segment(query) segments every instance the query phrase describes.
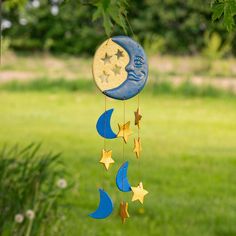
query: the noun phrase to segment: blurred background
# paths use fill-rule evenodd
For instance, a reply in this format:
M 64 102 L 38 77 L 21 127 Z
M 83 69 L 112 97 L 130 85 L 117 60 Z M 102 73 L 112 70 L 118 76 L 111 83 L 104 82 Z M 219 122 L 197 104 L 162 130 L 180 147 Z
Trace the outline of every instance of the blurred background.
M 236 9 L 236 1 L 225 1 L 141 0 L 137 1 L 119 0 L 82 1 L 70 0 L 1 0 L 1 30 L 2 34 L 0 76 L 0 170 L 1 191 L 0 198 L 0 235 L 97 235 L 179 235 L 183 236 L 196 235 L 236 235 L 235 221 L 236 217 L 235 183 L 236 151 L 236 35 L 234 24 Z M 144 48 L 147 54 L 149 63 L 149 81 L 140 96 L 140 105 L 143 117 L 141 131 L 143 151 L 141 159 L 137 161 L 133 152 L 133 139 L 136 134 L 133 114 L 138 104 L 137 97 L 126 102 L 126 118 L 131 121 L 134 133 L 125 148 L 125 159 L 130 162 L 129 177 L 131 185 L 135 186 L 141 181 L 149 192 L 143 205 L 131 201 L 131 194 L 119 192 L 115 185 L 115 175 L 122 162 L 122 144 L 120 140 L 108 141 L 108 147 L 113 150 L 113 158 L 116 162 L 107 172 L 99 163 L 103 140 L 99 137 L 95 128 L 97 119 L 104 111 L 104 97 L 98 90 L 93 82 L 91 70 L 93 56 L 98 46 L 110 36 L 126 34 L 137 40 Z M 107 219 L 100 221 L 89 219 L 88 214 L 94 211 L 99 203 L 98 187 L 104 188 L 111 196 L 115 205 L 114 213 Z M 107 104 L 108 108 L 115 108 L 112 123 L 113 129 L 117 131 L 117 123 L 122 121 L 123 102 L 108 99 Z M 121 200 L 128 201 L 130 217 L 123 226 L 117 212 Z

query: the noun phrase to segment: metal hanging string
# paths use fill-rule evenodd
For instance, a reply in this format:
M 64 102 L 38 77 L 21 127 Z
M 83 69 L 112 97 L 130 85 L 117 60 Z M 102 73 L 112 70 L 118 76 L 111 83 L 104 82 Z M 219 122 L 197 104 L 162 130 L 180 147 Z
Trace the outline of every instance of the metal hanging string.
M 105 117 L 104 132 L 104 149 L 106 152 L 106 137 L 105 139 L 106 135 L 106 130 L 107 116 L 107 112 L 106 114 L 107 108 L 107 100 L 106 95 L 104 95 L 105 99 L 104 97 L 104 107 Z
M 123 164 L 125 160 L 125 148 L 124 133 L 124 128 L 123 131 L 123 154 L 122 152 Z M 125 125 L 125 121 L 126 119 L 125 115 L 126 109 L 125 104 L 125 100 L 123 100 L 123 125 Z M 124 187 L 124 169 L 122 169 L 122 190 Z
M 3 50 L 2 46 L 3 48 L 2 43 L 2 0 L 0 0 L 0 67 L 2 64 L 2 50 L 3 52 L 2 48 Z

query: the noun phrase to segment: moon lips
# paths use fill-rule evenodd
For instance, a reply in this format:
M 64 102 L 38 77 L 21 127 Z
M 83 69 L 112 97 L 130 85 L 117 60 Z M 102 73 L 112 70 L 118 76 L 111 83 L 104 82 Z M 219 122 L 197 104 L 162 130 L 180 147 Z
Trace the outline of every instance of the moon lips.
M 128 167 L 128 162 L 125 162 L 120 168 L 117 173 L 116 180 L 116 184 L 119 190 L 123 192 L 127 192 L 131 191 L 131 187 L 128 181 L 127 173 Z
M 90 214 L 89 216 L 95 219 L 103 219 L 107 217 L 112 213 L 113 209 L 114 208 L 113 203 L 111 199 L 107 193 L 104 190 L 100 189 L 99 188 L 100 196 L 100 202 L 98 207 L 96 211 Z
M 117 135 L 112 131 L 110 123 L 111 117 L 114 109 L 110 109 L 110 110 L 105 111 L 99 118 L 97 122 L 96 128 L 99 134 L 100 135 L 105 138 L 109 139 L 113 139 L 117 137 Z

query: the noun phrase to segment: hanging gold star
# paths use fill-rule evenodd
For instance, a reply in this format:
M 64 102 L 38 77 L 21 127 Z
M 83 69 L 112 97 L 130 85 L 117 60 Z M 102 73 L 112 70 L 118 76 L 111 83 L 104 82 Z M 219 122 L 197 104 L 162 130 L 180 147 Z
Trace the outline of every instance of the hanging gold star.
M 130 127 L 130 121 L 128 121 L 128 122 L 122 125 L 118 124 L 119 130 L 118 135 L 117 133 L 117 137 L 123 137 L 123 138 L 126 144 L 128 140 L 128 138 L 131 134 L 132 133 Z
M 117 65 L 115 65 L 112 70 L 116 76 L 117 75 L 120 74 L 121 67 Z
M 132 151 L 136 154 L 137 160 L 140 156 L 140 154 L 142 150 L 141 144 L 141 140 L 139 136 L 138 139 L 135 139 L 134 137 L 134 150 Z
M 139 126 L 137 127 L 140 128 L 140 121 L 142 117 L 141 113 L 140 115 L 140 110 L 138 107 L 137 111 L 134 112 L 135 116 L 135 125 Z
M 120 57 L 124 57 L 123 53 L 124 52 L 118 49 L 116 54 L 114 55 L 116 55 L 118 60 L 119 60 Z
M 143 190 L 143 185 L 141 181 L 137 187 L 131 187 L 131 188 L 133 192 L 132 202 L 133 201 L 139 200 L 143 205 L 144 197 L 144 196 L 148 194 L 148 190 L 147 192 L 144 188 Z
M 104 58 L 101 58 L 101 59 L 104 63 L 104 65 L 111 62 L 110 61 L 110 60 L 112 56 L 109 56 L 106 52 Z
M 102 156 L 100 162 L 101 163 L 105 166 L 106 170 L 108 170 L 111 163 L 112 165 L 114 162 L 114 160 L 112 158 L 112 150 L 107 151 L 103 149 L 102 152 Z
M 130 217 L 128 211 L 128 203 L 126 202 L 121 202 L 120 205 L 120 213 L 119 211 L 121 219 L 123 224 L 125 223 L 127 217 L 128 218 Z

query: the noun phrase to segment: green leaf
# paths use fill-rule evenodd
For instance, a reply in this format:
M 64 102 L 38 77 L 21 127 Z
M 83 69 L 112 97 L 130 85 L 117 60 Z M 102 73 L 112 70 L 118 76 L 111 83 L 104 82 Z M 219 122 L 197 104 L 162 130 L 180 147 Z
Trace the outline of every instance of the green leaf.
M 101 7 L 98 7 L 94 13 L 92 17 L 92 21 L 95 21 L 103 16 Z
M 220 4 L 214 4 L 212 8 L 213 9 L 213 13 L 212 18 L 214 22 L 215 20 L 220 18 L 224 12 L 224 4 L 222 3 L 218 3 Z
M 105 31 L 108 37 L 110 37 L 112 30 L 113 25 L 109 15 L 104 12 L 103 13 L 103 25 L 105 29 Z

